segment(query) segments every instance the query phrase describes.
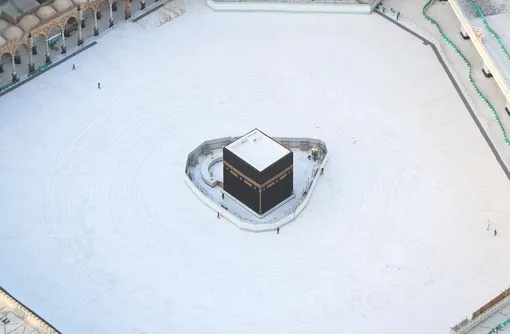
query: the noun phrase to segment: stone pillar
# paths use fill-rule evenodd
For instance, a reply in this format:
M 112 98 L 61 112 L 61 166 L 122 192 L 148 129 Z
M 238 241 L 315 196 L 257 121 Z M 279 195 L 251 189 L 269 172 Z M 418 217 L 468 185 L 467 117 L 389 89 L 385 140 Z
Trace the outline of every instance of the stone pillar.
M 67 50 L 66 47 L 65 40 L 65 36 L 64 31 L 61 32 L 62 38 L 62 44 L 61 48 L 62 50 L 62 54 L 65 54 Z
M 125 0 L 125 19 L 128 20 L 131 16 L 131 5 L 129 1 L 130 0 Z
M 33 61 L 32 53 L 30 51 L 29 54 L 29 63 L 28 65 L 29 69 L 29 73 L 31 73 L 35 71 L 35 65 Z M 33 39 L 30 33 L 29 36 L 29 44 L 31 49 L 33 49 Z
M 14 62 L 17 64 L 21 64 L 21 57 L 18 51 L 17 50 L 15 51 Z
M 460 29 L 460 34 L 462 38 L 466 40 L 470 39 L 470 38 L 466 30 L 462 25 L 462 23 Z
M 98 36 L 99 35 L 98 24 L 97 19 L 97 15 L 94 15 L 94 36 Z
M 49 51 L 49 40 L 47 39 L 45 40 L 46 48 L 46 53 L 45 55 L 46 59 L 46 63 L 50 63 L 51 61 L 51 59 Z
M 102 15 L 101 10 L 98 10 L 96 13 L 96 17 L 99 21 L 102 17 Z
M 78 46 L 82 45 L 84 41 L 83 38 L 83 34 L 82 30 L 85 26 L 85 21 L 83 18 L 83 14 L 81 8 L 82 7 L 78 7 L 78 21 L 82 23 L 80 24 L 78 24 Z
M 109 3 L 109 27 L 112 27 L 114 25 L 113 12 L 113 4 L 111 3 Z
M 13 65 L 12 74 L 12 81 L 15 82 L 18 80 L 18 77 L 15 66 L 15 57 L 12 57 L 12 67 Z
M 85 19 L 83 17 L 83 13 L 80 6 L 79 8 L 78 6 L 78 19 L 80 23 L 79 26 L 82 29 L 86 27 Z
M 78 25 L 78 46 L 82 45 L 84 43 L 83 34 L 81 26 L 82 25 Z
M 492 77 L 492 74 L 487 66 L 485 62 L 483 64 L 482 71 L 485 76 L 485 77 L 489 78 Z
M 118 5 L 117 1 L 113 1 L 115 2 L 112 2 L 112 9 L 113 11 L 117 11 L 117 7 Z
M 141 3 L 141 10 L 144 10 L 146 6 L 146 1 L 145 0 L 141 0 L 140 5 Z

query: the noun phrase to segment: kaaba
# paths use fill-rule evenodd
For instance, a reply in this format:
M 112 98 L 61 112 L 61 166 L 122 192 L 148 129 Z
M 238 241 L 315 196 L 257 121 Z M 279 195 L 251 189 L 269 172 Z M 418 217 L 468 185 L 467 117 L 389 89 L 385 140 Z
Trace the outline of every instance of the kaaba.
M 223 177 L 224 191 L 241 203 L 259 215 L 263 215 L 293 195 L 293 152 L 268 136 L 258 129 L 254 129 L 223 148 Z

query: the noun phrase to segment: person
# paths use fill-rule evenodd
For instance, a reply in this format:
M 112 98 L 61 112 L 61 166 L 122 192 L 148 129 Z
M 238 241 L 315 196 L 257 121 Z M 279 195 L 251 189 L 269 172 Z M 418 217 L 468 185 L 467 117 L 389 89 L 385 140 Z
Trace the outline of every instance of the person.
M 222 194 L 222 198 L 224 201 L 225 196 L 223 192 Z
M 490 228 L 490 223 L 488 219 L 488 224 L 486 228 L 487 232 Z
M 99 81 L 97 87 L 99 89 L 101 89 L 101 85 Z
M 322 176 L 324 172 L 324 168 L 321 168 L 321 174 Z
M 217 212 L 217 218 L 220 219 L 220 214 L 221 213 Z
M 497 236 L 497 230 L 495 228 L 494 232 L 494 236 Z
M 280 231 L 280 227 L 278 227 L 277 229 L 277 233 L 278 235 Z
M 72 70 L 76 70 L 76 68 L 75 64 L 73 64 L 72 69 Z

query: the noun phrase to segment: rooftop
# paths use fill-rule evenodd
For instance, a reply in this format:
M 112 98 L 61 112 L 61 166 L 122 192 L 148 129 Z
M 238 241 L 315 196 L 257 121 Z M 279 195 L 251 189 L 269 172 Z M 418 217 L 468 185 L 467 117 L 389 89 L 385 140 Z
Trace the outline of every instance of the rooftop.
M 263 170 L 289 153 L 289 150 L 266 135 L 256 128 L 227 146 L 225 147 L 232 152 L 259 171 Z

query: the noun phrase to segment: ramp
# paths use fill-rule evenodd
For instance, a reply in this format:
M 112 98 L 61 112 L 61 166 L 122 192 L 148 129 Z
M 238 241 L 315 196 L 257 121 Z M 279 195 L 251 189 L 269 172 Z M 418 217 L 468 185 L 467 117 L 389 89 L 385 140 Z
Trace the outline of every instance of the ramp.
M 162 7 L 146 16 L 136 22 L 146 29 L 155 29 L 169 21 L 172 20 L 181 15 L 185 12 L 185 3 L 181 0 L 175 0 L 168 3 Z

